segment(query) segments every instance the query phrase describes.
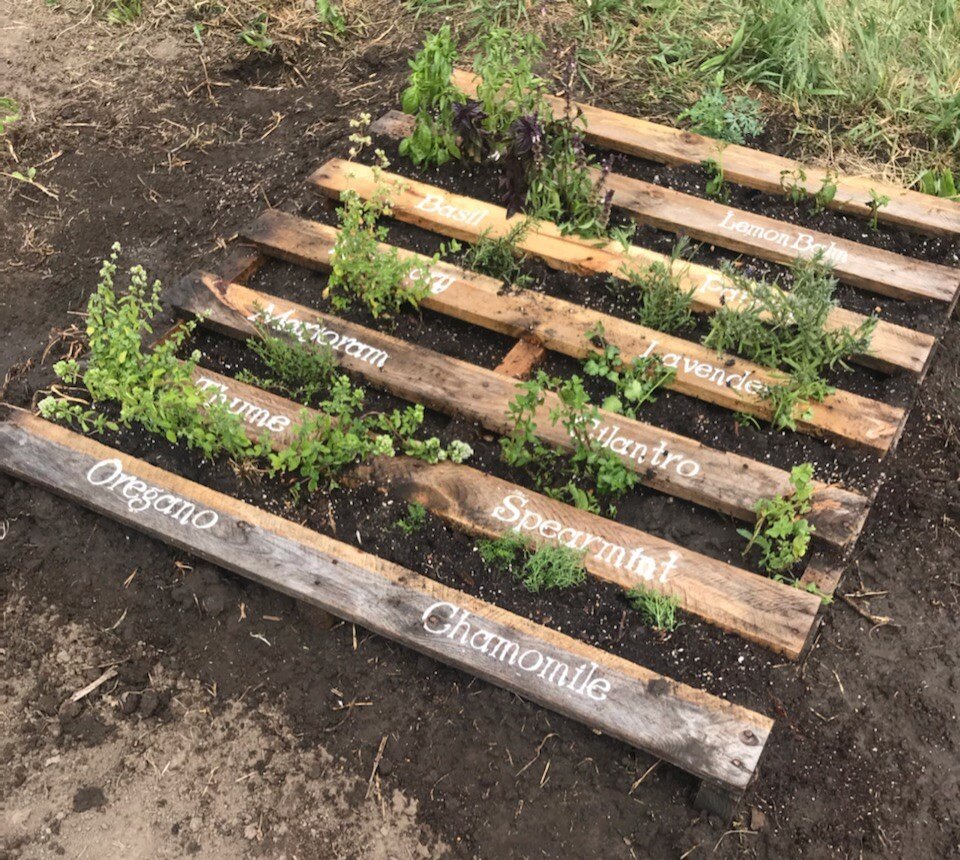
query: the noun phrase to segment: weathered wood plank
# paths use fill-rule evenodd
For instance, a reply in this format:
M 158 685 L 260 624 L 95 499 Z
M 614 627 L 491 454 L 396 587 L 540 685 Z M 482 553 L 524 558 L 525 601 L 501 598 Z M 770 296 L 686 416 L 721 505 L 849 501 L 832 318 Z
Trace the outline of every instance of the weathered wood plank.
M 735 251 L 785 264 L 808 258 L 821 251 L 838 280 L 872 292 L 905 300 L 923 298 L 947 302 L 960 288 L 960 270 L 899 254 L 728 206 L 611 171 L 606 180 L 606 187 L 613 191 L 613 206 L 626 212 L 641 223 Z M 397 139 L 408 136 L 413 127 L 413 117 L 392 110 L 370 128 L 374 132 Z
M 0 415 L 0 468 L 9 474 L 49 490 L 143 533 L 360 625 L 447 664 L 477 676 L 664 759 L 703 778 L 740 791 L 749 784 L 773 724 L 767 717 L 718 699 L 376 557 L 170 473 L 36 417 L 4 408 Z
M 200 315 L 206 324 L 232 337 L 247 338 L 256 332 L 252 320 L 268 320 L 294 338 L 329 343 L 340 365 L 383 390 L 445 413 L 463 417 L 498 433 L 508 433 L 511 428 L 506 412 L 516 395 L 516 383 L 500 374 L 305 307 L 203 274 L 186 277 L 166 296 L 181 313 Z M 751 522 L 755 519 L 753 509 L 757 500 L 791 492 L 788 473 L 764 463 L 713 448 L 649 424 L 603 411 L 592 436 L 619 456 L 648 486 Z M 856 539 L 868 506 L 864 497 L 836 486 L 818 484 L 810 517 L 821 539 L 842 546 Z M 552 425 L 548 413 L 558 406 L 558 398 L 550 393 L 535 417 L 538 435 L 547 443 L 568 451 L 572 442 L 562 427 Z
M 811 594 L 762 577 L 630 527 L 578 509 L 464 465 L 445 463 L 432 465 L 407 457 L 379 458 L 352 470 L 343 480 L 348 483 L 363 481 L 406 501 L 418 503 L 467 534 L 496 538 L 513 529 L 537 542 L 559 542 L 585 552 L 584 563 L 589 574 L 627 590 L 640 585 L 677 598 L 682 608 L 716 625 L 795 659 L 802 651 L 820 608 L 820 600 Z M 316 411 L 210 370 L 197 368 L 194 377 L 198 387 L 240 417 L 251 440 L 258 441 L 266 435 L 276 449 L 288 444 L 304 415 L 317 415 Z
M 594 350 L 586 334 L 595 323 L 603 323 L 607 339 L 619 347 L 625 360 L 656 354 L 662 357 L 664 364 L 675 369 L 675 376 L 667 386 L 684 394 L 735 411 L 748 413 L 769 420 L 772 414 L 769 402 L 763 395 L 764 388 L 785 379 L 756 364 L 709 349 L 701 344 L 665 334 L 534 291 L 491 294 L 485 281 L 475 290 L 466 278 L 449 279 L 456 270 L 447 266 L 435 269 L 433 295 L 423 304 L 430 308 L 511 336 L 536 338 L 544 347 L 581 359 Z M 822 403 L 805 404 L 795 410 L 798 428 L 811 434 L 832 436 L 846 442 L 884 451 L 903 420 L 903 410 L 839 389 Z M 290 222 L 290 216 L 270 214 L 263 219 L 262 229 L 249 231 L 249 235 L 265 249 L 272 224 L 274 237 Z M 329 235 L 329 228 L 314 230 L 317 235 Z M 282 255 L 287 260 L 298 255 L 289 250 Z M 299 239 L 292 239 L 284 246 L 290 248 Z M 308 228 L 298 228 L 300 237 Z
M 546 359 L 547 351 L 538 343 L 531 340 L 519 339 L 513 347 L 508 351 L 499 365 L 495 368 L 496 372 L 521 380 L 528 379 L 536 368 Z
M 827 171 L 786 158 L 743 146 L 724 143 L 705 136 L 584 104 L 577 103 L 586 125 L 585 136 L 591 144 L 672 165 L 681 164 L 698 165 L 707 160 L 720 160 L 727 181 L 774 194 L 782 194 L 781 177 L 806 175 L 800 183 L 810 195 L 816 194 L 827 179 Z M 960 204 L 865 177 L 842 175 L 835 180 L 837 192 L 829 207 L 864 218 L 871 216 L 870 190 L 888 196 L 891 202 L 878 211 L 879 220 L 934 235 L 960 235 Z M 475 92 L 475 76 L 467 71 L 455 70 L 452 80 L 465 93 Z M 563 99 L 547 96 L 554 110 L 561 113 L 566 109 Z
M 529 225 L 526 233 L 518 243 L 518 248 L 557 269 L 580 275 L 604 274 L 629 281 L 629 271 L 659 263 L 672 269 L 681 289 L 692 292 L 692 306 L 697 311 L 711 313 L 723 306 L 739 307 L 749 299 L 747 293 L 718 270 L 686 261 L 671 261 L 669 257 L 632 245 L 626 248 L 619 242 L 605 242 L 561 234 L 556 224 L 540 221 Z M 504 208 L 385 172 L 380 178 L 394 186 L 392 213 L 398 219 L 459 239 L 475 242 L 485 233 L 492 237 L 504 236 L 524 219 L 519 214 L 508 219 Z M 930 335 L 880 321 L 875 331 L 869 355 L 855 357 L 860 363 L 889 372 L 905 369 L 917 372 L 922 368 L 935 340 Z M 370 168 L 334 158 L 310 176 L 308 182 L 329 196 L 336 197 L 347 187 L 364 196 L 374 193 L 376 181 Z M 864 316 L 836 307 L 829 315 L 826 324 L 827 329 L 855 327 L 864 321 Z

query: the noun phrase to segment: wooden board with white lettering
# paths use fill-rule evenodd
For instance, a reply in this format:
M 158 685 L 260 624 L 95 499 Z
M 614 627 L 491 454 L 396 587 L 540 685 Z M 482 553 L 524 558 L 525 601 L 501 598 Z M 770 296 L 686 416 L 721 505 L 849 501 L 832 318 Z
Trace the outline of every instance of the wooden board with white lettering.
M 506 409 L 516 396 L 516 383 L 505 376 L 320 312 L 202 273 L 185 278 L 166 296 L 181 313 L 196 314 L 208 325 L 233 337 L 247 338 L 256 332 L 253 320 L 263 321 L 295 338 L 328 343 L 342 366 L 383 390 L 442 412 L 463 417 L 500 434 L 511 430 Z M 716 449 L 646 423 L 603 411 L 592 436 L 619 456 L 650 487 L 752 522 L 757 500 L 790 493 L 789 474 L 764 463 Z M 820 538 L 837 545 L 849 544 L 858 535 L 868 509 L 864 497 L 836 486 L 818 484 L 810 517 Z M 552 423 L 548 414 L 558 403 L 551 393 L 535 417 L 538 435 L 549 444 L 569 450 L 571 442 L 566 432 Z
M 587 140 L 594 145 L 672 165 L 698 165 L 708 160 L 721 161 L 726 181 L 774 194 L 783 194 L 783 179 L 800 184 L 809 195 L 816 195 L 828 178 L 827 171 L 786 158 L 744 146 L 726 143 L 702 135 L 576 102 L 574 106 L 582 112 Z M 936 235 L 960 235 L 960 203 L 859 176 L 842 175 L 833 179 L 838 189 L 828 207 L 864 218 L 872 217 L 871 191 L 889 197 L 890 202 L 878 210 L 877 217 L 881 221 Z M 451 79 L 457 87 L 467 93 L 475 93 L 476 81 L 471 71 L 455 70 Z M 567 109 L 561 98 L 546 96 L 553 109 L 561 114 Z
M 783 384 L 785 377 L 752 362 L 713 350 L 693 341 L 666 334 L 533 291 L 523 291 L 492 295 L 485 290 L 472 290 L 467 280 L 459 279 L 446 288 L 436 290 L 427 306 L 516 337 L 531 336 L 548 348 L 582 359 L 594 349 L 586 335 L 595 321 L 604 323 L 606 338 L 619 347 L 625 360 L 657 354 L 666 366 L 675 369 L 675 376 L 665 387 L 730 410 L 769 420 L 772 414 L 770 402 L 763 394 L 767 386 Z M 839 389 L 822 401 L 798 404 L 793 411 L 797 428 L 810 434 L 835 438 L 850 444 L 885 452 L 904 419 L 903 409 Z M 247 236 L 256 239 L 252 229 Z M 400 208 L 395 202 L 394 213 Z
M 686 261 L 671 261 L 667 256 L 632 245 L 625 249 L 621 243 L 586 239 L 562 234 L 557 226 L 549 222 L 540 221 L 530 225 L 517 244 L 522 251 L 540 259 L 553 268 L 581 275 L 605 274 L 626 280 L 631 269 L 644 268 L 657 263 L 671 267 L 681 288 L 692 293 L 692 306 L 697 311 L 711 313 L 723 306 L 740 307 L 748 298 L 746 292 L 717 269 Z M 493 238 L 504 236 L 524 219 L 519 214 L 508 219 L 504 207 L 456 194 L 394 174 L 381 173 L 381 181 L 393 184 L 392 213 L 395 218 L 465 241 L 475 242 L 485 233 Z M 932 336 L 879 320 L 874 334 L 869 355 L 854 357 L 857 362 L 888 372 L 907 370 L 919 373 L 925 365 L 934 341 Z M 333 158 L 311 175 L 308 182 L 322 193 L 335 198 L 348 187 L 367 199 L 375 192 L 377 182 L 370 167 Z M 826 329 L 856 328 L 866 317 L 838 307 L 829 312 Z
M 612 206 L 628 213 L 639 222 L 660 229 L 688 236 L 727 249 L 786 264 L 821 253 L 838 280 L 875 293 L 904 300 L 925 299 L 949 302 L 960 288 L 960 269 L 921 260 L 728 206 L 615 172 L 610 172 L 605 181 L 607 188 L 613 191 Z M 370 127 L 372 132 L 395 138 L 407 137 L 412 132 L 414 117 L 392 110 Z
M 738 793 L 751 781 L 773 724 L 768 718 L 685 685 L 391 563 L 151 465 L 22 411 L 0 406 L 0 470 L 44 488 L 150 536 L 359 625 L 449 665 L 479 677 L 663 759 L 706 780 Z
M 820 608 L 819 597 L 692 551 L 639 530 L 578 509 L 464 465 L 449 463 L 432 464 L 401 456 L 376 459 L 352 470 L 343 479 L 345 483 L 368 482 L 398 498 L 418 503 L 462 532 L 485 537 L 497 537 L 513 529 L 537 542 L 557 542 L 584 553 L 584 565 L 589 574 L 627 590 L 639 585 L 675 597 L 683 609 L 705 620 L 796 659 L 803 650 Z M 266 436 L 277 449 L 289 443 L 304 414 L 314 416 L 317 412 L 248 384 L 198 367 L 193 375 L 199 389 L 240 419 L 250 439 L 256 441 Z

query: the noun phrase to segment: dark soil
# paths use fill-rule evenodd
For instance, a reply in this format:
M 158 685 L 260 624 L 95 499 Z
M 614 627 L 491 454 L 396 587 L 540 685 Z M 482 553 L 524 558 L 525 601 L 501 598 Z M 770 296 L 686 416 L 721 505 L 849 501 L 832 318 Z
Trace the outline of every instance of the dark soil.
M 957 706 L 960 694 L 958 575 L 960 488 L 958 484 L 960 333 L 953 322 L 896 455 L 881 468 L 866 455 L 799 435 L 737 429 L 729 413 L 665 393 L 643 417 L 712 444 L 785 466 L 811 459 L 822 476 L 867 491 L 885 481 L 841 589 L 864 613 L 893 619 L 882 626 L 839 600 L 829 609 L 811 654 L 795 665 L 689 618 L 665 639 L 636 623 L 618 590 L 594 584 L 560 595 L 530 595 L 508 577 L 485 570 L 469 540 L 431 517 L 423 531 L 407 538 L 394 525 L 403 509 L 371 487 L 318 493 L 296 505 L 279 481 L 249 482 L 225 462 L 210 463 L 131 429 L 107 441 L 166 468 L 259 505 L 777 719 L 760 774 L 734 829 L 692 809 L 693 778 L 583 727 L 347 624 L 324 631 L 287 598 L 203 565 L 188 571 L 184 554 L 0 475 L 0 588 L 6 601 L 53 607 L 61 620 L 96 627 L 103 649 L 122 662 L 115 694 L 123 719 L 171 719 L 176 697 L 151 689 L 155 662 L 218 690 L 213 709 L 240 699 L 244 708 L 278 707 L 305 751 L 323 745 L 366 782 L 382 738 L 389 735 L 379 779 L 418 801 L 420 818 L 459 856 L 582 857 L 756 856 L 943 857 L 960 855 Z M 59 340 L 41 363 L 50 334 L 76 322 L 112 240 L 166 283 L 216 259 L 216 249 L 269 203 L 330 221 L 331 211 L 302 186 L 305 176 L 330 156 L 345 154 L 349 117 L 393 108 L 405 55 L 365 54 L 312 72 L 310 87 L 286 87 L 273 60 L 253 58 L 219 71 L 218 103 L 176 91 L 161 105 L 146 94 L 134 114 L 135 128 L 157 128 L 165 117 L 191 129 L 203 122 L 256 130 L 178 152 L 187 163 L 170 171 L 167 146 L 145 134 L 115 134 L 97 101 L 80 99 L 29 137 L 13 138 L 21 158 L 38 164 L 54 142 L 62 152 L 49 179 L 62 195 L 60 205 L 31 190 L 12 186 L 3 205 L 0 309 L 0 378 L 11 368 L 2 398 L 24 404 L 50 379 L 49 365 L 69 347 Z M 733 521 L 647 490 L 620 505 L 620 520 L 728 561 L 741 563 Z M 733 204 L 928 259 L 956 263 L 955 247 L 892 230 L 866 231 L 860 221 L 803 212 L 772 198 L 736 191 Z M 511 344 L 506 339 L 427 313 L 399 320 L 394 335 L 493 368 Z M 318 306 L 323 277 L 279 264 L 267 267 L 252 286 Z M 604 284 L 529 266 L 540 290 L 622 312 Z M 479 429 L 431 413 L 426 430 L 474 444 L 477 467 L 523 482 L 498 463 L 496 441 Z M 932 331 L 936 307 L 892 302 L 843 289 L 843 304 Z M 40 740 L 28 717 L 3 743 L 3 793 L 19 790 L 36 776 L 17 764 Z M 91 712 L 63 715 L 65 729 L 54 741 L 58 750 L 109 743 L 111 729 Z M 7 678 L 28 674 L 57 631 L 42 630 L 28 648 L 12 647 L 17 631 L 3 629 Z M 905 405 L 910 385 L 859 369 L 843 376 L 842 386 Z M 696 193 L 703 183 L 697 169 L 670 169 L 629 161 L 618 167 Z M 243 354 L 237 343 L 203 333 L 195 341 L 209 366 L 235 372 Z M 77 776 L 66 804 L 88 815 L 115 802 L 114 792 Z M 490 198 L 490 177 L 446 170 L 429 181 Z M 277 856 L 280 834 L 297 824 L 277 813 L 250 856 Z M 41 706 L 55 721 L 63 690 L 50 688 L 19 704 L 26 715 Z M 437 239 L 422 231 L 398 225 L 391 236 L 399 244 L 432 251 Z M 674 238 L 642 229 L 636 241 L 666 251 Z M 46 856 L 23 840 L 0 845 L 11 856 Z M 296 856 L 324 857 L 305 832 Z M 697 259 L 716 262 L 724 253 L 700 248 Z M 569 373 L 573 365 L 555 358 L 549 369 Z M 397 403 L 370 391 L 373 407 Z M 284 119 L 266 138 L 275 111 Z M 198 68 L 186 91 L 204 81 Z M 780 270 L 756 263 L 754 273 Z

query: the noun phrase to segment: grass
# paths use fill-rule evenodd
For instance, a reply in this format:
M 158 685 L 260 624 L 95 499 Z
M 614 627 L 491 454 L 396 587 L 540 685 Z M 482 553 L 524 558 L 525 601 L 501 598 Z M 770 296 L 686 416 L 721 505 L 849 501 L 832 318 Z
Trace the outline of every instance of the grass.
M 7 127 L 20 119 L 20 108 L 19 104 L 15 99 L 8 97 L 0 97 L 0 136 L 6 132 Z

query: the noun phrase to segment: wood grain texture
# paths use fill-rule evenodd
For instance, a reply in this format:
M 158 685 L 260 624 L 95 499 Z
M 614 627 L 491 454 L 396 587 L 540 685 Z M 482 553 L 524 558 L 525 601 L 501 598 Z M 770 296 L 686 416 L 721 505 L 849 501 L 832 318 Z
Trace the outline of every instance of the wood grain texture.
M 447 414 L 463 417 L 499 434 L 511 431 L 506 410 L 517 394 L 516 383 L 502 375 L 285 300 L 220 280 L 214 275 L 199 273 L 184 279 L 166 296 L 181 313 L 201 315 L 203 323 L 231 336 L 245 339 L 256 332 L 251 320 L 266 311 L 285 326 L 290 336 L 324 340 L 333 345 L 335 357 L 344 368 L 390 393 Z M 791 492 L 788 473 L 763 463 L 712 448 L 661 428 L 600 410 L 600 422 L 594 432 L 650 487 L 752 522 L 757 500 Z M 810 517 L 820 538 L 837 545 L 849 544 L 858 535 L 867 510 L 866 498 L 838 487 L 818 484 Z M 535 417 L 538 435 L 548 444 L 569 451 L 572 442 L 564 429 L 552 424 L 548 413 L 559 405 L 556 396 L 549 393 Z
M 454 527 L 469 534 L 494 538 L 516 529 L 536 542 L 563 542 L 572 549 L 585 551 L 584 567 L 593 576 L 627 590 L 640 585 L 676 598 L 682 608 L 709 622 L 795 659 L 802 652 L 821 606 L 816 596 L 692 551 L 642 531 L 581 510 L 466 466 L 447 462 L 433 465 L 412 458 L 402 456 L 376 459 L 351 470 L 343 479 L 345 483 L 367 482 L 405 501 L 419 504 Z M 316 416 L 316 411 L 235 379 L 198 367 L 193 375 L 200 388 L 241 418 L 250 440 L 257 441 L 266 436 L 277 450 L 290 442 L 304 416 Z
M 595 349 L 585 334 L 596 322 L 603 322 L 607 339 L 619 347 L 625 360 L 657 354 L 677 372 L 667 387 L 686 395 L 735 411 L 769 420 L 772 414 L 769 401 L 761 395 L 765 386 L 782 383 L 785 377 L 753 363 L 728 354 L 719 354 L 699 343 L 663 333 L 531 290 L 488 295 L 485 286 L 474 290 L 467 279 L 459 278 L 431 296 L 424 306 L 514 337 L 532 337 L 547 348 L 580 359 Z M 848 443 L 884 452 L 904 419 L 903 410 L 839 389 L 820 403 L 800 404 L 795 409 L 797 428 L 810 434 L 835 438 Z M 267 228 L 248 234 L 267 250 Z M 271 225 L 289 224 L 289 216 L 270 216 Z M 285 260 L 306 255 L 289 252 L 282 255 Z M 287 246 L 308 244 L 292 237 Z M 442 270 L 444 274 L 452 274 L 449 265 Z M 396 215 L 399 207 L 395 201 L 393 210 Z M 273 245 L 281 244 L 275 237 Z
M 786 158 L 743 146 L 724 143 L 705 136 L 577 102 L 575 106 L 583 112 L 586 138 L 591 144 L 672 165 L 698 165 L 709 159 L 721 161 L 727 181 L 773 194 L 782 194 L 781 177 L 803 171 L 806 178 L 800 182 L 810 196 L 816 194 L 827 179 L 826 171 Z M 837 192 L 829 207 L 862 218 L 871 217 L 870 190 L 888 196 L 891 202 L 878 211 L 878 220 L 934 235 L 960 235 L 960 204 L 865 177 L 842 175 L 835 180 Z M 452 79 L 457 87 L 467 93 L 475 92 L 475 76 L 467 71 L 455 70 Z M 566 109 L 563 99 L 547 96 L 554 112 L 563 113 Z
M 521 380 L 529 379 L 533 372 L 547 358 L 547 351 L 542 345 L 532 340 L 519 339 L 505 355 L 500 364 L 495 368 L 496 372 Z
M 742 253 L 784 264 L 811 257 L 821 248 L 838 280 L 875 293 L 904 300 L 922 298 L 948 302 L 960 287 L 960 270 L 899 254 L 729 206 L 611 171 L 606 180 L 606 187 L 613 191 L 613 206 L 629 214 L 641 223 Z M 412 131 L 414 117 L 392 110 L 371 126 L 371 131 L 394 138 L 406 137 Z
M 29 414 L 4 408 L 0 414 L 0 468 L 11 475 L 47 489 L 150 536 L 341 617 L 647 751 L 701 777 L 735 790 L 742 790 L 750 783 L 773 723 L 768 718 L 716 698 L 371 555 L 153 466 Z M 133 503 L 153 488 L 204 512 L 203 528 L 161 512 L 157 496 L 144 509 Z M 101 479 L 115 474 L 121 470 L 121 484 L 113 489 Z M 560 673 L 559 662 L 570 669 Z
M 542 221 L 530 225 L 518 244 L 520 249 L 559 270 L 581 275 L 603 274 L 629 281 L 631 271 L 659 264 L 671 270 L 680 288 L 692 294 L 692 306 L 697 312 L 711 313 L 723 306 L 740 307 L 749 299 L 742 289 L 717 269 L 681 260 L 673 261 L 667 256 L 633 245 L 626 248 L 619 242 L 605 243 L 562 234 L 555 224 Z M 492 237 L 504 236 L 524 219 L 518 215 L 508 219 L 504 208 L 387 173 L 397 188 L 393 215 L 397 218 L 465 241 L 476 242 L 485 231 Z M 880 320 L 877 324 L 868 354 L 853 357 L 856 362 L 887 372 L 919 371 L 927 360 L 935 340 L 932 336 Z M 369 168 L 334 159 L 307 179 L 320 192 L 336 198 L 348 186 L 364 194 L 372 194 L 375 184 Z M 840 308 L 836 308 L 828 314 L 825 326 L 828 330 L 855 328 L 865 321 L 865 316 Z M 467 223 L 460 217 L 452 218 L 434 210 L 424 211 L 423 206 L 431 200 L 444 200 L 454 210 L 481 217 L 479 221 Z

